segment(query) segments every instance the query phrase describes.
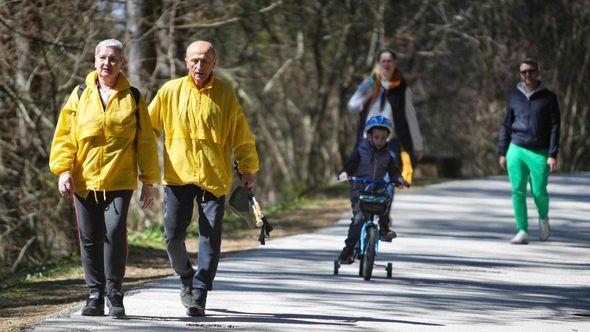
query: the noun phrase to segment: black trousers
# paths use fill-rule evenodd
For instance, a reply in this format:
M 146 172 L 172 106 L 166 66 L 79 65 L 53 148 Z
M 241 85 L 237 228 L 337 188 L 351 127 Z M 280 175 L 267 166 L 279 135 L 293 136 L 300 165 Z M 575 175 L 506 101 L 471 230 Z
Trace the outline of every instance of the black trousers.
M 352 212 L 353 216 L 348 230 L 347 237 L 344 242 L 345 242 L 345 247 L 352 251 L 360 239 L 361 232 L 366 218 L 371 217 L 368 215 L 364 215 L 361 211 L 359 205 L 359 190 L 351 183 L 350 195 Z M 380 228 L 388 227 L 389 221 L 389 208 L 386 213 L 378 216 Z
M 132 190 L 123 190 L 119 191 L 95 192 L 91 191 L 85 199 L 76 194 L 74 200 L 79 236 L 82 262 L 86 283 L 91 293 L 96 292 L 103 294 L 111 290 L 121 291 L 122 284 L 124 276 L 127 257 L 127 234 L 126 221 L 130 202 L 133 192 Z
M 180 277 L 182 282 L 186 285 L 192 285 L 194 289 L 211 290 L 219 262 L 221 241 L 222 224 L 225 196 L 217 197 L 211 193 L 193 184 L 178 186 L 164 186 L 164 225 L 167 250 L 171 266 Z M 198 269 L 196 273 L 190 262 L 185 243 L 187 229 L 191 221 L 195 199 L 197 201 L 199 229 Z

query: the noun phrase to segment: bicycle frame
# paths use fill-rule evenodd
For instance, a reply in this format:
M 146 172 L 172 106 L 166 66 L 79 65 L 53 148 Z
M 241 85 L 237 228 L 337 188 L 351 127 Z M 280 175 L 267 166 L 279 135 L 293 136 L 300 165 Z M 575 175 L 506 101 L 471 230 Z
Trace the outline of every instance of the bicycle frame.
M 375 218 L 379 218 L 379 215 L 373 214 L 368 214 L 368 217 L 364 216 L 367 215 L 361 211 L 365 220 L 361 232 L 360 239 L 359 252 L 361 255 L 365 255 L 367 250 L 366 245 L 366 236 L 368 228 L 371 227 L 376 228 L 377 234 L 379 234 L 380 228 L 378 222 L 375 222 Z M 386 186 L 382 189 L 389 194 L 389 187 L 396 184 L 391 181 L 387 181 L 380 179 L 375 179 L 352 177 L 350 180 L 351 182 L 367 184 L 365 190 L 372 188 L 374 186 Z M 378 247 L 379 241 L 375 241 L 375 255 L 379 254 L 378 253 Z

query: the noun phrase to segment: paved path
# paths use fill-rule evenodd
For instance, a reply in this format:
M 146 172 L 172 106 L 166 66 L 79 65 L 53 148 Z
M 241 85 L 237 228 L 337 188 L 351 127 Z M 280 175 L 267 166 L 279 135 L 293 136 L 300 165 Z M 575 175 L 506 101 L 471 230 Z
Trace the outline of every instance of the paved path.
M 221 261 L 214 292 L 210 292 L 206 318 L 187 318 L 179 300 L 179 284 L 176 278 L 169 278 L 127 293 L 125 300 L 128 319 L 116 320 L 108 317 L 90 318 L 80 316 L 80 308 L 41 323 L 35 331 L 71 330 L 176 330 L 329 331 L 590 331 L 590 174 L 550 177 L 551 209 L 553 233 L 550 242 L 542 243 L 536 240 L 538 227 L 535 221 L 530 227 L 531 243 L 527 246 L 512 246 L 507 242 L 514 232 L 509 185 L 506 177 L 450 182 L 404 193 L 396 196 L 395 228 L 400 236 L 393 243 L 380 245 L 379 263 L 393 262 L 394 274 L 392 279 L 385 279 L 385 269 L 375 270 L 373 279 L 367 283 L 357 276 L 358 264 L 342 267 L 339 276 L 332 276 L 332 263 L 342 245 L 348 223 L 349 213 L 333 227 L 314 233 L 272 240 L 266 246 L 232 255 Z M 530 204 L 530 220 L 536 220 L 536 213 Z

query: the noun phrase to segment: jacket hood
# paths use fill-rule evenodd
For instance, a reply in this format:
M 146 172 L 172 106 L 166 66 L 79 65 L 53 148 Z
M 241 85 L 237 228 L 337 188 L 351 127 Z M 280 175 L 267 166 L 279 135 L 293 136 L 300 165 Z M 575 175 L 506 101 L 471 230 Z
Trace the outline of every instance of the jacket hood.
M 534 90 L 530 92 L 527 92 L 525 83 L 523 82 L 519 82 L 517 85 L 517 89 L 527 97 L 527 99 L 531 99 L 529 98 L 535 93 L 546 89 L 545 85 L 543 81 L 541 81 L 538 87 Z

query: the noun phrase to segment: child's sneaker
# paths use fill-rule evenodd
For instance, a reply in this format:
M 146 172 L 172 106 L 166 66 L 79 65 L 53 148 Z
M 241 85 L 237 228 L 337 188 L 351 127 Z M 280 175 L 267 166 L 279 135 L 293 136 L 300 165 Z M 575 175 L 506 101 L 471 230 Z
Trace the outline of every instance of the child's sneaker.
M 390 229 L 388 225 L 381 225 L 380 230 L 380 239 L 381 241 L 390 242 L 395 238 L 397 237 L 397 236 L 396 232 Z
M 528 235 L 526 231 L 520 230 L 510 241 L 511 244 L 528 244 Z
M 344 247 L 341 252 L 338 259 L 341 265 L 342 264 L 352 264 L 354 261 L 354 251 L 348 248 L 349 247 Z
M 397 237 L 397 233 L 389 229 L 384 230 L 382 229 L 379 234 L 380 236 L 379 240 L 387 242 L 390 242 Z

